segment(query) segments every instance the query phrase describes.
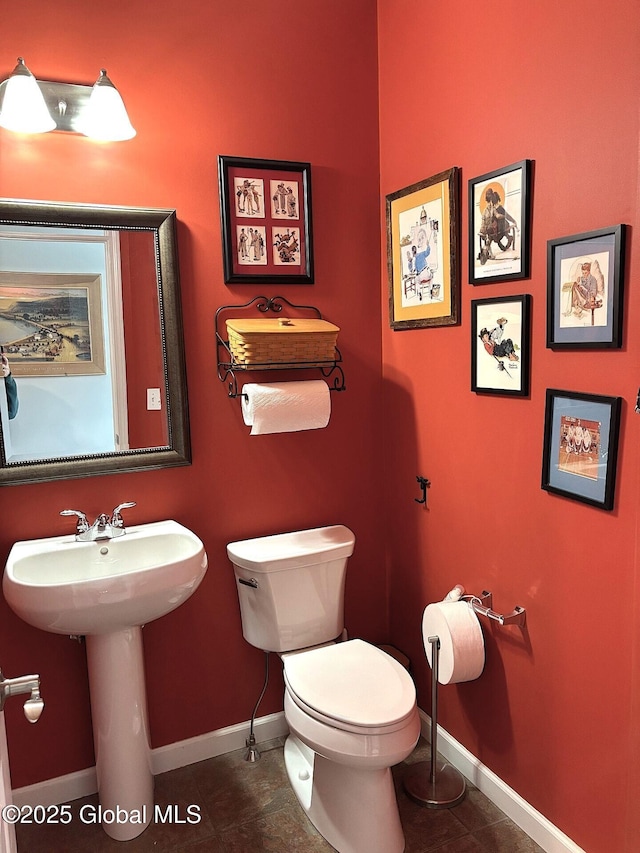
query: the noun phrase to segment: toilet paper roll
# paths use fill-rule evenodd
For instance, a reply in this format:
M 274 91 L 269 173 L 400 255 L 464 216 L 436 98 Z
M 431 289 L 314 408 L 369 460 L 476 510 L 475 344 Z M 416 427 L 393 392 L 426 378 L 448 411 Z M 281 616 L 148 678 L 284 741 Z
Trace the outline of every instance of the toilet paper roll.
M 439 636 L 440 648 L 438 664 L 438 682 L 442 684 L 458 683 L 473 680 L 479 677 L 483 671 L 485 660 L 485 651 L 483 634 L 478 618 L 470 603 L 465 601 L 449 602 L 430 603 L 424 610 L 422 625 L 423 640 L 429 664 L 433 666 L 432 658 L 433 644 L 428 641 L 428 637 Z
M 245 424 L 252 427 L 250 435 L 290 432 L 323 428 L 327 426 L 331 411 L 330 391 L 328 386 L 323 380 L 306 380 L 260 384 L 256 383 L 245 384 L 242 389 L 242 411 Z

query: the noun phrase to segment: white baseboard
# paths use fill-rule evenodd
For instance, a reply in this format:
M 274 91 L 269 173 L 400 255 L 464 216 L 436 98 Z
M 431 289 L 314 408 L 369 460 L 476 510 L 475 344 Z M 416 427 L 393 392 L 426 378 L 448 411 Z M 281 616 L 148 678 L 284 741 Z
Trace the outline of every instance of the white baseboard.
M 443 729 L 438 725 L 438 752 L 542 848 L 548 853 L 586 853 L 529 804 Z M 156 775 L 245 747 L 249 729 L 248 721 L 152 750 L 152 772 Z M 57 805 L 97 793 L 96 769 L 92 767 L 84 770 L 14 790 L 12 799 L 16 805 Z M 258 744 L 286 735 L 288 730 L 283 711 L 254 720 L 254 735 Z M 431 721 L 428 715 L 420 710 L 422 735 L 431 742 Z
M 247 721 L 196 737 L 152 750 L 152 771 L 154 775 L 166 772 L 239 749 L 244 748 L 249 734 L 250 722 Z M 289 734 L 283 711 L 254 720 L 254 734 L 257 744 L 262 743 Z
M 586 853 L 581 848 L 526 801 L 442 728 L 438 725 L 437 751 L 444 758 L 478 789 L 547 853 Z M 420 709 L 422 736 L 431 743 L 431 718 Z
M 244 747 L 249 733 L 250 722 L 248 721 L 152 750 L 151 762 L 152 772 L 156 775 L 236 750 Z M 13 790 L 13 802 L 17 805 L 40 805 L 45 806 L 61 804 L 96 793 L 98 789 L 95 766 L 77 772 Z M 283 711 L 254 720 L 254 735 L 258 744 L 287 734 L 288 730 Z

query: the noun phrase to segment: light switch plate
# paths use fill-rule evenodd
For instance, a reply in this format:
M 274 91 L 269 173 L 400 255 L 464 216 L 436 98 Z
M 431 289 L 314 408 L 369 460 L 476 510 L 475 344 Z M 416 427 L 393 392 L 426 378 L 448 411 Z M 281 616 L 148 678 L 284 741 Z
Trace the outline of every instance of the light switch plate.
M 147 388 L 147 410 L 161 410 L 161 397 L 159 388 Z

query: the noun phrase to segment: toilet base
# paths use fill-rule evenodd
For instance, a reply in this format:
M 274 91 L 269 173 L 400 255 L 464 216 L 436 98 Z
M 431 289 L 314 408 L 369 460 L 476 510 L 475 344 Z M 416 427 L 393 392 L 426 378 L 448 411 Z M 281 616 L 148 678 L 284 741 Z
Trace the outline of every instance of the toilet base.
M 362 769 L 332 762 L 315 753 L 292 734 L 288 736 L 284 749 L 285 765 L 292 788 L 305 812 L 320 834 L 340 853 L 402 853 L 406 847 L 399 816 L 395 791 L 390 768 Z

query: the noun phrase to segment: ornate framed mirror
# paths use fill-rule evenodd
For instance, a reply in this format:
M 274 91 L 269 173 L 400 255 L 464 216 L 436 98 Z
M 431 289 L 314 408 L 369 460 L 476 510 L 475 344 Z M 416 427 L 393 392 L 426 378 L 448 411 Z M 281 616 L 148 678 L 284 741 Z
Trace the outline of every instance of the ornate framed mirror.
M 10 406 L 9 393 L 0 392 L 0 486 L 185 465 L 191 462 L 175 210 L 0 200 L 0 348 L 11 372 L 11 382 L 19 402 Z

